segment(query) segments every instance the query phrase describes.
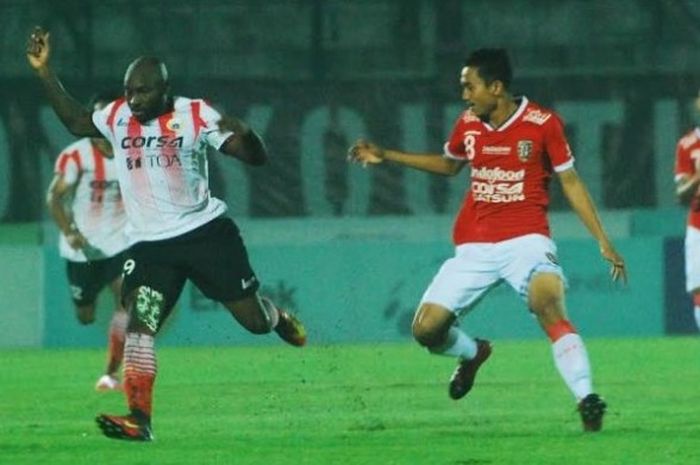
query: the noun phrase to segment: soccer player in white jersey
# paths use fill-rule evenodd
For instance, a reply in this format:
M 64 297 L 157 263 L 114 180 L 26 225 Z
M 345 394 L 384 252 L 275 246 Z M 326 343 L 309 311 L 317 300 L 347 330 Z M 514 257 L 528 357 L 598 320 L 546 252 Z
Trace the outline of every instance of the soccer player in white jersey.
M 130 412 L 123 416 L 101 414 L 95 419 L 103 433 L 111 438 L 144 441 L 152 440 L 151 422 L 153 387 L 156 376 L 155 336 L 174 305 L 187 279 L 191 280 L 206 296 L 222 303 L 243 327 L 254 334 L 264 334 L 273 330 L 287 343 L 300 347 L 306 343 L 305 329 L 297 319 L 258 294 L 259 282 L 248 260 L 247 252 L 236 226 L 231 219 L 225 217 L 226 205 L 209 194 L 206 152 L 207 144 L 252 166 L 266 163 L 267 152 L 260 137 L 241 121 L 231 117 L 223 117 L 203 100 L 171 96 L 166 66 L 153 56 L 136 59 L 127 69 L 124 78 L 125 95 L 97 112 L 86 111 L 67 93 L 49 65 L 49 34 L 37 27 L 28 39 L 27 56 L 30 65 L 36 72 L 57 115 L 73 134 L 92 137 L 104 136 L 111 144 L 128 219 L 127 234 L 132 243 L 124 267 L 123 299 L 130 315 L 124 351 L 124 387 Z
M 449 394 L 454 400 L 463 397 L 472 388 L 477 371 L 491 354 L 491 345 L 487 340 L 472 339 L 456 325 L 457 318 L 469 311 L 495 286 L 504 280 L 523 298 L 552 342 L 555 365 L 576 400 L 585 431 L 600 431 L 606 404 L 593 390 L 590 366 L 584 343 L 567 317 L 564 302 L 565 278 L 556 258 L 556 248 L 550 236 L 547 218 L 548 192 L 547 186 L 553 172 L 557 173 L 569 203 L 597 241 L 603 258 L 612 264 L 612 279 L 626 279 L 624 262 L 607 237 L 585 185 L 576 173 L 560 119 L 555 113 L 528 101 L 526 97 L 514 98 L 508 90 L 512 77 L 510 62 L 503 49 L 480 49 L 470 56 L 461 72 L 462 97 L 470 106 L 457 120 L 443 154 L 414 154 L 383 148 L 362 139 L 349 149 L 349 160 L 369 165 L 389 161 L 428 172 L 452 176 L 457 174 L 468 162 L 471 166 L 471 187 L 455 223 L 453 237 L 456 248 L 455 256 L 444 263 L 425 292 L 414 318 L 412 330 L 415 339 L 433 353 L 457 357 L 460 361 L 450 381 Z
M 99 391 L 115 390 L 120 388 L 118 372 L 123 356 L 124 339 L 128 316 L 121 302 L 121 273 L 128 244 L 125 232 L 126 215 L 117 179 L 111 146 L 105 139 L 85 137 L 67 146 L 59 155 L 55 164 L 55 173 L 47 193 L 47 205 L 50 213 L 60 231 L 59 247 L 60 255 L 66 262 L 66 271 L 78 321 L 86 325 L 95 322 L 96 303 L 97 295 L 108 285 L 114 297 L 115 309 L 109 327 L 107 368 L 94 387 Z M 97 111 L 113 100 L 105 94 L 93 98 L 93 108 Z
M 679 201 L 689 206 L 685 239 L 685 260 L 686 290 L 693 298 L 695 323 L 700 329 L 700 127 L 696 127 L 678 140 L 676 149 L 675 170 L 676 192 Z M 695 102 L 696 110 L 700 111 L 700 93 Z

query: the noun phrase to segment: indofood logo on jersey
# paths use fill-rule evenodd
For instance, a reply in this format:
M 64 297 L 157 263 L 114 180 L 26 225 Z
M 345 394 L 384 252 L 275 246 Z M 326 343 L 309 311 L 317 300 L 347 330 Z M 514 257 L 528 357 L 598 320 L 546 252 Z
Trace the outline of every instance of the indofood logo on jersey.
M 515 171 L 511 170 L 504 170 L 498 167 L 494 168 L 489 168 L 483 167 L 472 169 L 472 176 L 471 189 L 475 200 L 492 203 L 505 203 L 521 201 L 525 200 L 524 189 L 524 185 L 525 169 Z

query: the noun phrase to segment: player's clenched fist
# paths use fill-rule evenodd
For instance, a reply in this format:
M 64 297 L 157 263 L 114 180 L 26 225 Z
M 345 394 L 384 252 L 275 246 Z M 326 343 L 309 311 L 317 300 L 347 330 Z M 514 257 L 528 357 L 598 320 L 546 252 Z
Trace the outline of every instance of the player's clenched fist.
M 50 47 L 49 46 L 49 32 L 45 31 L 42 27 L 36 26 L 28 39 L 26 52 L 29 63 L 35 69 L 40 69 L 46 64 L 49 58 Z
M 374 144 L 364 140 L 360 139 L 349 148 L 347 159 L 349 162 L 360 163 L 364 166 L 368 164 L 376 164 L 381 163 L 384 159 L 384 150 Z

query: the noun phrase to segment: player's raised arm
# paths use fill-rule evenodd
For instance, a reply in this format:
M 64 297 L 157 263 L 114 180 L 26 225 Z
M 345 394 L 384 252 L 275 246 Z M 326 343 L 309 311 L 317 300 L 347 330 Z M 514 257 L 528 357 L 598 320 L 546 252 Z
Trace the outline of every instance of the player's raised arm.
M 101 137 L 100 133 L 94 125 L 91 118 L 91 112 L 67 93 L 60 81 L 49 65 L 50 51 L 50 34 L 38 25 L 33 31 L 28 40 L 26 53 L 30 66 L 35 70 L 43 85 L 49 100 L 56 114 L 71 133 L 78 136 L 86 136 Z
M 379 164 L 385 161 L 389 161 L 419 170 L 442 175 L 452 176 L 456 174 L 463 168 L 465 163 L 457 160 L 446 158 L 438 154 L 415 154 L 403 152 L 396 150 L 384 149 L 373 143 L 360 139 L 349 148 L 347 158 L 349 162 L 360 163 L 365 167 L 368 165 Z
M 219 149 L 222 153 L 235 157 L 248 164 L 255 165 L 262 165 L 266 163 L 267 159 L 267 150 L 261 137 L 244 122 L 236 118 L 229 116 L 223 116 L 218 122 L 219 129 L 222 131 L 229 131 L 233 133 Z
M 626 283 L 627 277 L 624 259 L 617 252 L 614 248 L 603 227 L 596 208 L 585 185 L 573 167 L 559 173 L 559 178 L 561 182 L 564 193 L 570 205 L 593 236 L 598 241 L 601 254 L 611 265 L 611 276 L 614 281 L 621 280 Z

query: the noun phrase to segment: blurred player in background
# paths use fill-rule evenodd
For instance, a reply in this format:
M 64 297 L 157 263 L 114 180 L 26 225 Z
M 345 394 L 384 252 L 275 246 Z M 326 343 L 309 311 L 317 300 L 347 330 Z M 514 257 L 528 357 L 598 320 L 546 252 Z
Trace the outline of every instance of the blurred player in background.
M 624 260 L 614 249 L 603 228 L 584 184 L 577 175 L 561 121 L 556 114 L 531 102 L 525 97 L 514 98 L 509 92 L 512 75 L 509 59 L 503 49 L 480 49 L 470 56 L 461 72 L 462 97 L 470 107 L 457 120 L 442 154 L 412 154 L 389 149 L 361 140 L 349 149 L 349 160 L 368 165 L 389 161 L 427 172 L 451 176 L 456 175 L 468 162 L 471 166 L 471 188 L 456 219 L 453 233 L 456 255 L 444 263 L 423 296 L 413 322 L 413 336 L 433 353 L 457 357 L 460 361 L 449 383 L 449 394 L 454 400 L 464 396 L 471 390 L 478 368 L 489 358 L 492 349 L 489 341 L 471 338 L 457 326 L 457 319 L 468 312 L 495 286 L 504 280 L 523 298 L 552 342 L 555 365 L 574 396 L 586 431 L 600 431 L 606 404 L 593 390 L 590 365 L 584 343 L 567 317 L 564 302 L 565 277 L 556 257 L 556 247 L 551 239 L 547 216 L 548 202 L 548 183 L 553 172 L 557 173 L 569 203 L 597 241 L 603 258 L 612 264 L 612 279 L 626 279 Z
M 273 330 L 290 345 L 301 346 L 306 342 L 305 328 L 295 317 L 278 308 L 268 299 L 258 295 L 259 282 L 249 263 L 246 249 L 234 222 L 224 216 L 227 207 L 222 201 L 209 195 L 206 145 L 251 165 L 263 165 L 267 159 L 267 151 L 260 137 L 244 123 L 232 117 L 223 117 L 203 100 L 171 96 L 166 66 L 154 57 L 141 57 L 130 64 L 124 76 L 125 96 L 96 112 L 85 111 L 64 89 L 49 65 L 49 34 L 37 27 L 28 41 L 27 58 L 41 80 L 55 112 L 73 134 L 92 137 L 105 136 L 114 148 L 118 176 L 128 218 L 127 235 L 133 244 L 124 267 L 123 299 L 130 315 L 125 342 L 123 383 L 130 411 L 127 416 L 100 415 L 95 419 L 105 435 L 112 438 L 145 441 L 152 440 L 151 421 L 153 387 L 156 376 L 154 337 L 172 309 L 187 279 L 191 280 L 206 296 L 222 303 L 242 326 L 254 334 L 264 334 Z
M 115 309 L 109 328 L 108 362 L 104 375 L 98 379 L 95 388 L 100 391 L 119 389 L 118 370 L 122 361 L 125 333 L 128 317 L 121 303 L 121 273 L 128 244 L 125 232 L 126 216 L 117 178 L 112 149 L 106 139 L 85 137 L 71 144 L 62 151 L 55 163 L 55 174 L 47 192 L 47 204 L 49 211 L 60 231 L 59 249 L 61 257 L 65 259 L 68 281 L 79 322 L 86 325 L 95 322 L 96 301 L 98 294 L 108 285 L 114 297 Z M 93 109 L 97 112 L 114 99 L 105 94 L 93 98 Z
M 700 128 L 696 127 L 680 139 L 676 148 L 675 171 L 676 193 L 680 202 L 689 206 L 689 211 L 686 230 L 685 243 L 685 256 L 686 290 L 692 296 L 694 307 L 694 315 L 698 328 L 700 328 L 700 189 Z M 700 93 L 695 102 L 696 109 L 700 112 Z

